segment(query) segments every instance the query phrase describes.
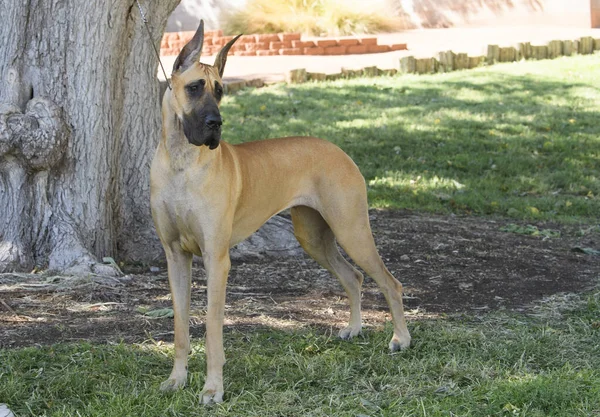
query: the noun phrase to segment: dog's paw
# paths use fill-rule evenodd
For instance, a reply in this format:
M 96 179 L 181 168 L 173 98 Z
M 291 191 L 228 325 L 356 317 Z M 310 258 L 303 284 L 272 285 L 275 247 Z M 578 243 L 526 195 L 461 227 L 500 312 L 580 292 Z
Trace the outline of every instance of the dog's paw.
M 170 378 L 165 381 L 161 383 L 160 388 L 161 391 L 165 392 L 174 391 L 184 387 L 186 383 L 186 378 Z
M 395 352 L 401 350 L 407 349 L 410 346 L 411 338 L 409 334 L 405 334 L 407 335 L 399 336 L 394 336 L 391 340 L 389 344 L 390 353 L 391 352 Z
M 203 404 L 206 405 L 214 404 L 223 402 L 223 397 L 224 393 L 223 390 L 218 390 L 214 389 L 204 388 L 201 394 Z
M 340 339 L 348 340 L 356 336 L 361 333 L 361 329 L 360 327 L 356 328 L 350 327 L 352 326 L 348 326 L 340 330 L 339 335 Z

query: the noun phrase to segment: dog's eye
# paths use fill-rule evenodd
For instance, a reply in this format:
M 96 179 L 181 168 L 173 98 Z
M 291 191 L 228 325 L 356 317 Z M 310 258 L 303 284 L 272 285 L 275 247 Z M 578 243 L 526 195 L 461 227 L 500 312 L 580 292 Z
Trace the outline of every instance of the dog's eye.
M 191 94 L 195 94 L 202 90 L 205 84 L 205 80 L 201 79 L 189 84 L 185 87 L 187 91 Z
M 215 82 L 215 88 L 214 93 L 215 91 L 215 97 L 219 100 L 220 100 L 223 94 L 223 89 L 219 83 Z

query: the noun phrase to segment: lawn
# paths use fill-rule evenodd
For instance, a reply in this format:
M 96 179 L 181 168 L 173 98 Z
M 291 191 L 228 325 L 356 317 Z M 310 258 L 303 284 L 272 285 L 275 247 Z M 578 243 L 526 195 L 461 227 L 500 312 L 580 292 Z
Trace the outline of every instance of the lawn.
M 226 330 L 225 403 L 206 408 L 198 404 L 205 376 L 204 339 L 193 338 L 188 388 L 166 395 L 157 389 L 172 367 L 172 344 L 155 341 L 152 336 L 139 343 L 108 343 L 76 342 L 0 350 L 0 403 L 7 403 L 18 416 L 362 416 L 600 416 L 600 294 L 596 288 L 584 294 L 559 295 L 536 302 L 528 310 L 449 314 L 414 314 L 408 324 L 414 343 L 407 351 L 391 354 L 386 350 L 392 327 L 367 327 L 362 336 L 350 342 L 338 340 L 328 328 L 304 326 L 284 330 L 260 326 L 232 326 Z M 335 142 L 353 157 L 367 180 L 372 207 L 412 210 L 417 213 L 464 214 L 507 219 L 516 224 L 536 223 L 543 232 L 543 221 L 581 225 L 586 231 L 598 224 L 600 184 L 600 55 L 504 65 L 440 75 L 369 78 L 248 90 L 223 99 L 224 138 L 234 143 L 269 137 L 311 134 Z M 588 256 L 588 268 L 597 268 L 598 257 Z M 564 237 L 544 233 L 535 239 L 560 239 Z
M 600 211 L 600 76 L 600 55 L 546 61 L 501 65 L 475 70 L 436 75 L 369 78 L 299 85 L 281 85 L 248 91 L 226 98 L 222 106 L 225 139 L 233 143 L 271 137 L 298 135 L 314 135 L 336 143 L 354 159 L 367 180 L 371 206 L 383 208 L 401 208 L 428 212 L 507 216 L 519 219 L 557 220 L 563 222 L 595 222 Z
M 156 343 L 96 345 L 81 343 L 0 351 L 0 402 L 8 402 L 19 416 L 261 416 L 528 416 L 592 416 L 600 414 L 600 294 L 584 297 L 558 297 L 538 305 L 529 316 L 495 312 L 482 317 L 464 315 L 410 322 L 414 345 L 405 352 L 389 355 L 387 345 L 391 328 L 367 331 L 354 342 L 343 341 L 318 329 L 287 331 L 268 329 L 237 330 L 226 333 L 226 402 L 206 408 L 198 404 L 205 374 L 204 341 L 194 340 L 188 388 L 172 394 L 163 394 L 157 388 L 170 369 L 172 348 Z

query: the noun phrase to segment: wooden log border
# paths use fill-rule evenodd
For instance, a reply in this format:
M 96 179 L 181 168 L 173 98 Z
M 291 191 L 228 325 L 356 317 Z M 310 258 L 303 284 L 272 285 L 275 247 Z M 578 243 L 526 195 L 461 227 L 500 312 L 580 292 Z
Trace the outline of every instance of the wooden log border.
M 600 40 L 592 37 L 583 37 L 576 40 L 554 40 L 545 45 L 532 45 L 528 42 L 519 43 L 515 46 L 503 47 L 496 45 L 488 45 L 487 52 L 485 56 L 469 56 L 465 53 L 458 53 L 451 51 L 443 51 L 438 53 L 436 57 L 428 58 L 416 58 L 411 55 L 400 59 L 398 69 L 382 70 L 375 67 L 368 67 L 356 70 L 342 69 L 340 73 L 334 74 L 307 73 L 303 68 L 290 71 L 286 79 L 290 83 L 300 83 L 311 81 L 331 80 L 353 78 L 363 76 L 390 76 L 398 74 L 420 74 L 443 73 L 474 68 L 499 63 L 529 60 L 555 59 L 562 56 L 571 56 L 577 54 L 590 54 L 600 51 Z
M 600 38 L 583 37 L 576 40 L 554 40 L 545 45 L 532 45 L 528 42 L 518 43 L 516 47 L 501 47 L 497 45 L 488 45 L 487 54 L 482 56 L 469 56 L 465 53 L 456 53 L 452 51 L 438 52 L 437 57 L 427 58 L 417 58 L 410 56 L 400 58 L 398 69 L 389 69 L 383 70 L 373 66 L 366 67 L 362 69 L 342 69 L 340 73 L 333 74 L 317 73 L 311 73 L 302 68 L 289 71 L 286 75 L 286 82 L 292 84 L 354 78 L 358 77 L 393 76 L 400 74 L 419 74 L 442 73 L 476 68 L 503 62 L 514 62 L 524 60 L 554 59 L 563 56 L 572 56 L 576 54 L 591 54 L 600 51 Z M 227 94 L 232 94 L 244 88 L 259 88 L 265 85 L 264 79 L 254 79 L 252 80 L 234 80 L 225 83 L 224 89 Z M 161 86 L 161 93 L 166 87 L 166 82 L 162 81 Z

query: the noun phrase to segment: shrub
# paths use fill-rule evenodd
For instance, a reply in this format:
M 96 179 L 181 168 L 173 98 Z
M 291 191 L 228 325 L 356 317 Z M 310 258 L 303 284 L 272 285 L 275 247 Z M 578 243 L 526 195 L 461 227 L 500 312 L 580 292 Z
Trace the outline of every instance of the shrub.
M 323 35 L 334 36 L 371 33 L 389 32 L 399 28 L 399 22 L 392 11 L 386 9 L 384 2 L 351 0 L 248 0 L 243 8 L 223 13 L 221 17 L 223 30 L 227 34 L 247 33 L 245 34 L 260 33 L 299 32 L 308 35 L 318 36 Z

